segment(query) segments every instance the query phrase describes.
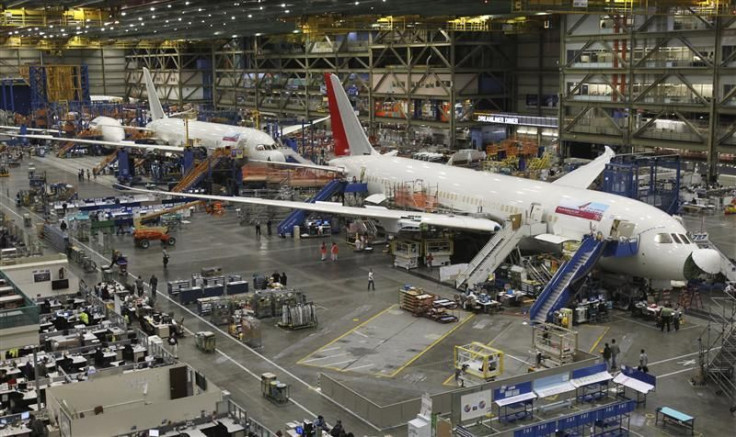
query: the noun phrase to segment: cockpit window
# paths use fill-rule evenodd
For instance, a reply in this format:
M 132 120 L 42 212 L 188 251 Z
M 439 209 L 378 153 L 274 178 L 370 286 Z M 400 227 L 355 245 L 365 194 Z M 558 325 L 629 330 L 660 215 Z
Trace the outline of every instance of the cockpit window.
M 686 235 L 682 234 L 679 234 L 679 236 L 685 245 L 686 244 L 691 244 L 691 242 Z
M 265 146 L 263 145 L 257 145 L 256 148 L 257 151 L 261 151 L 265 150 Z
M 677 235 L 678 234 L 671 234 L 673 240 L 678 244 L 683 244 Z
M 656 243 L 665 244 L 671 244 L 672 240 L 669 234 L 664 233 L 660 233 L 655 236 L 655 241 Z

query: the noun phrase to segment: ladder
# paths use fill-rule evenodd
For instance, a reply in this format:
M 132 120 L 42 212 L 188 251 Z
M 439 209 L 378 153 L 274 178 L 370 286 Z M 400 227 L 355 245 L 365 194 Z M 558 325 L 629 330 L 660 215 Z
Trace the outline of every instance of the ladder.
M 310 203 L 315 203 L 319 201 L 327 201 L 336 194 L 344 190 L 345 184 L 343 181 L 336 179 L 332 180 L 313 196 L 305 202 Z M 301 225 L 306 217 L 306 211 L 302 210 L 294 210 L 282 221 L 278 224 L 277 231 L 278 234 L 284 236 L 293 232 L 294 226 Z
M 458 289 L 465 285 L 471 286 L 483 281 L 498 268 L 526 234 L 524 225 L 515 230 L 510 222 L 506 222 L 503 228 L 494 234 L 488 242 L 471 261 L 465 271 L 461 272 L 456 278 L 455 285 Z

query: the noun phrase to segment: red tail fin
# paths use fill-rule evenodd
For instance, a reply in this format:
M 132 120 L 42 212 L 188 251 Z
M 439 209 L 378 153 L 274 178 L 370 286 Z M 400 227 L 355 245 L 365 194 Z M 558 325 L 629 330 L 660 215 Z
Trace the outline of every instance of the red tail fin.
M 330 119 L 333 135 L 334 143 L 334 152 L 336 156 L 343 156 L 349 154 L 349 146 L 344 126 L 337 103 L 333 84 L 330 79 L 331 73 L 324 73 L 324 77 L 327 89 L 328 103 L 330 111 L 331 121 Z

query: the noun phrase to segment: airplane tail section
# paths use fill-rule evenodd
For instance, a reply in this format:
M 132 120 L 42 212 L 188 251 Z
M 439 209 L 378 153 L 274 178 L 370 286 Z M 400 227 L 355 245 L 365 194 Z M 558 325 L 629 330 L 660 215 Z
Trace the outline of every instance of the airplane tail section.
M 152 120 L 157 120 L 162 119 L 167 117 L 164 112 L 155 88 L 152 77 L 148 69 L 144 67 L 143 70 L 143 74 L 148 96 L 150 111 L 150 113 Z
M 364 155 L 379 154 L 371 145 L 366 135 L 344 90 L 341 82 L 337 76 L 329 73 L 325 73 L 325 79 L 327 90 L 333 135 L 335 142 L 335 154 L 338 156 L 349 154 L 353 156 Z

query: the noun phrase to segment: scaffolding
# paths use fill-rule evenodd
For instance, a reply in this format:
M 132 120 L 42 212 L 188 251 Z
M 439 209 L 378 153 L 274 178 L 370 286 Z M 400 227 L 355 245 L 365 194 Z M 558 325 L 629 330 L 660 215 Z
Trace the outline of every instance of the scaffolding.
M 681 164 L 679 155 L 656 156 L 648 155 L 617 155 L 605 166 L 603 181 L 603 191 L 638 200 L 656 207 L 670 214 L 678 213 L 679 207 L 680 177 Z
M 578 346 L 578 333 L 576 332 L 551 323 L 532 324 L 532 346 L 538 355 L 538 362 L 542 362 L 551 363 L 555 366 L 559 366 L 572 363 Z

